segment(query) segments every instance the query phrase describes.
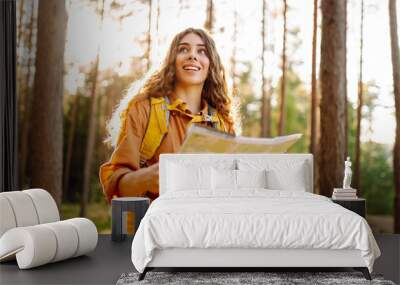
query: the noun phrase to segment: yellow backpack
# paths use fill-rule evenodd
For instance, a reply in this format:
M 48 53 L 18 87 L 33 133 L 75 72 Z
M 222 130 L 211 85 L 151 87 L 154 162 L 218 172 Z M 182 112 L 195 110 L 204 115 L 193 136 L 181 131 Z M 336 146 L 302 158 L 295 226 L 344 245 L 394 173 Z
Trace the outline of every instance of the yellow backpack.
M 183 112 L 176 106 L 182 102 L 178 99 L 171 105 L 168 97 L 160 97 L 158 98 L 150 97 L 150 110 L 148 124 L 140 149 L 140 164 L 142 167 L 147 165 L 147 161 L 152 158 L 168 132 L 170 116 L 170 111 L 174 110 L 179 112 Z M 212 127 L 220 131 L 226 132 L 227 130 L 223 120 L 216 110 L 216 109 L 208 105 L 208 114 L 198 115 L 189 115 L 193 118 L 189 123 L 211 122 Z

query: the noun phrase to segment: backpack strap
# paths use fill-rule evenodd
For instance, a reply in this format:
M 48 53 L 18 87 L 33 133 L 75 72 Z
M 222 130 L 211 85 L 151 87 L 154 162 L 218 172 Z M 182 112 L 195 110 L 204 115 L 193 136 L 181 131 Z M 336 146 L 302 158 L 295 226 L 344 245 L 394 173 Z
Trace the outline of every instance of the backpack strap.
M 211 127 L 219 131 L 226 132 L 228 131 L 222 117 L 217 111 L 216 109 L 209 104 L 208 105 L 208 114 L 200 115 L 195 115 L 191 121 L 191 123 L 205 122 L 209 122 L 211 125 Z
M 208 112 L 207 114 L 199 115 L 193 115 L 191 120 L 190 123 L 210 122 L 211 126 L 211 127 L 217 130 L 221 131 L 225 131 L 225 126 L 223 122 L 223 120 L 219 115 L 215 108 L 214 108 L 208 104 Z
M 150 97 L 150 109 L 148 122 L 144 137 L 143 138 L 140 149 L 140 166 L 147 166 L 147 160 L 151 159 L 164 138 L 168 132 L 169 122 L 170 116 L 170 112 L 167 107 L 169 101 L 168 97 L 164 97 L 158 98 Z
M 175 110 L 180 111 L 176 105 L 180 102 L 176 101 L 172 104 L 170 104 L 169 98 L 166 96 L 157 98 L 151 97 L 149 98 L 150 104 L 150 108 L 149 117 L 146 130 L 140 148 L 140 167 L 147 167 L 147 161 L 152 158 L 164 139 L 168 132 L 170 117 L 170 111 Z M 193 115 L 190 123 L 211 122 L 212 127 L 220 131 L 226 132 L 227 130 L 223 119 L 214 108 L 208 105 L 208 114 L 198 115 Z
M 228 130 L 223 119 L 214 107 L 208 105 L 208 116 L 212 118 L 216 118 L 216 119 L 212 121 L 212 128 L 216 129 L 223 132 L 227 132 Z

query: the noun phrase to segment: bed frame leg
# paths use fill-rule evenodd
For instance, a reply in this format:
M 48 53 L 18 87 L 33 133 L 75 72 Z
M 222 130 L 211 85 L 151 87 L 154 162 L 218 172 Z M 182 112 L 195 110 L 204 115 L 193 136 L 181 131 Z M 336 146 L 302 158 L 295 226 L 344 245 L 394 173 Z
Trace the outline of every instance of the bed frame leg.
M 371 276 L 367 267 L 358 267 L 354 268 L 355 270 L 360 271 L 362 272 L 366 280 L 372 280 L 371 277 Z
M 139 274 L 138 281 L 140 281 L 144 279 L 147 272 L 148 272 L 148 268 L 146 267 L 143 272 Z

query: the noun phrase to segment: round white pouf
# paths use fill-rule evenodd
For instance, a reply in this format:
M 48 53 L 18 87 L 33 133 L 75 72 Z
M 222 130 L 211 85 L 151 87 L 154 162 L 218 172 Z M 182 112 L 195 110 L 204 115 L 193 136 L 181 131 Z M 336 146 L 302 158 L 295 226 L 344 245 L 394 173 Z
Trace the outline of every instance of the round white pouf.
M 0 195 L 0 237 L 6 232 L 10 229 L 14 228 L 17 226 L 13 210 L 9 201 L 4 196 Z
M 0 193 L 0 196 L 5 197 L 9 202 L 14 214 L 16 222 L 16 227 L 21 227 L 35 225 L 39 223 L 37 212 L 32 200 L 29 195 L 21 191 L 12 191 L 8 192 L 4 192 Z
M 16 255 L 17 262 L 20 269 L 26 269 L 42 265 L 50 262 L 54 258 L 57 248 L 57 243 L 55 235 L 49 228 L 41 227 L 41 225 L 34 226 L 13 228 L 5 233 L 0 240 L 0 259 L 6 258 L 8 259 L 14 255 Z
M 38 188 L 30 189 L 22 191 L 24 193 L 30 196 L 35 206 L 39 221 L 39 224 L 54 222 L 60 220 L 59 212 L 55 201 L 49 192 Z
M 57 243 L 57 251 L 54 257 L 51 262 L 55 262 L 66 259 L 70 258 L 74 255 L 78 248 L 78 233 L 72 228 L 70 224 L 65 221 L 60 221 L 62 222 L 58 222 L 43 224 L 43 227 L 46 227 L 52 230 L 56 237 Z
M 12 259 L 15 255 L 20 269 L 26 269 L 46 264 L 46 263 L 55 262 L 85 254 L 95 249 L 98 239 L 97 229 L 94 224 L 90 220 L 83 218 L 75 218 L 73 219 L 26 227 L 19 227 L 8 230 L 0 239 L 0 261 Z
M 78 247 L 74 257 L 84 254 L 93 250 L 96 248 L 98 240 L 98 235 L 96 226 L 93 222 L 85 218 L 75 218 L 63 221 L 72 225 L 76 230 L 78 234 L 79 241 L 78 242 Z

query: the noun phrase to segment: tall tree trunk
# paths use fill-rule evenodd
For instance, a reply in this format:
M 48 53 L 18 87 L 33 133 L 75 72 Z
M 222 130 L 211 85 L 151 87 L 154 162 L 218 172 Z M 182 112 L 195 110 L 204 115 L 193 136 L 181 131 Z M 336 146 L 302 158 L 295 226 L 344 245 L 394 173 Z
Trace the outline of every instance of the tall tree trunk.
M 284 134 L 285 130 L 286 112 L 286 96 L 285 92 L 286 78 L 286 46 L 287 24 L 287 0 L 284 0 L 284 21 L 283 38 L 282 59 L 282 71 L 281 84 L 280 109 L 278 131 L 278 133 L 280 136 Z
M 27 71 L 26 78 L 24 86 L 25 86 L 23 94 L 20 99 L 23 100 L 23 112 L 21 118 L 22 122 L 21 123 L 20 145 L 19 160 L 19 185 L 23 188 L 26 184 L 27 171 L 28 151 L 28 139 L 30 130 L 31 122 L 30 122 L 32 106 L 32 94 L 30 86 L 31 79 L 32 61 L 33 36 L 34 26 L 34 21 L 35 1 L 31 1 L 31 12 L 29 25 L 28 40 L 28 47 L 27 45 L 28 52 Z
M 321 4 L 322 16 L 321 60 L 320 67 L 321 97 L 321 103 L 320 107 L 321 131 L 319 164 L 320 168 L 320 194 L 330 196 L 334 187 L 340 186 L 342 181 L 344 164 L 343 160 L 345 148 L 345 119 L 344 115 L 345 111 L 345 92 L 346 86 L 345 71 L 345 62 L 346 50 L 345 35 L 346 31 L 345 22 L 345 10 L 346 0 L 322 0 Z
M 22 34 L 23 28 L 24 8 L 24 5 L 23 5 L 25 1 L 23 0 L 19 0 L 19 6 L 18 11 L 19 9 L 18 27 L 17 39 L 16 46 L 16 51 L 17 49 L 16 56 L 16 63 L 18 66 L 19 60 L 19 53 L 21 45 Z
M 25 43 L 25 25 L 24 21 L 25 13 L 24 5 L 23 4 L 25 1 L 20 0 L 19 11 L 18 26 L 16 48 L 16 55 L 17 77 L 17 89 L 18 115 L 19 113 L 18 120 L 18 130 L 22 129 L 22 121 L 21 114 L 23 113 L 24 101 L 24 95 L 26 88 L 24 89 L 23 69 L 24 60 L 23 51 L 21 48 Z M 21 145 L 19 139 L 19 143 L 18 147 L 20 152 Z M 31 2 L 31 7 L 34 7 L 34 1 Z
M 73 146 L 74 142 L 76 125 L 77 121 L 77 112 L 79 105 L 79 99 L 80 95 L 78 91 L 77 93 L 74 97 L 74 99 L 72 105 L 70 117 L 71 118 L 71 122 L 68 136 L 67 149 L 66 155 L 65 158 L 64 175 L 63 182 L 63 197 L 66 198 L 68 193 L 69 185 L 70 168 L 73 150 Z
M 234 26 L 232 40 L 233 49 L 232 50 L 231 61 L 230 59 L 231 65 L 232 87 L 232 91 L 235 96 L 237 93 L 237 85 L 236 70 L 236 66 L 237 46 L 238 26 L 238 15 L 236 1 L 234 1 Z
M 398 42 L 396 6 L 396 0 L 389 0 L 389 13 L 390 27 L 391 49 L 393 76 L 394 95 L 395 103 L 396 129 L 396 134 L 395 139 L 393 160 L 394 180 L 395 189 L 394 214 L 395 221 L 394 226 L 394 233 L 400 233 L 400 69 L 399 46 Z
M 214 10 L 213 4 L 213 0 L 207 0 L 207 4 L 206 19 L 204 26 L 206 30 L 207 30 L 211 33 L 212 33 L 214 22 L 214 17 L 213 8 Z
M 97 54 L 94 68 L 93 81 L 91 92 L 91 106 L 89 122 L 88 131 L 88 137 L 86 145 L 84 168 L 83 190 L 81 199 L 81 203 L 80 216 L 84 217 L 86 216 L 88 200 L 89 197 L 91 172 L 93 159 L 93 150 L 95 145 L 96 125 L 97 102 L 98 94 L 96 91 L 97 87 L 98 70 L 99 66 L 100 56 L 99 57 L 100 50 L 100 46 L 98 46 Z M 101 8 L 100 13 L 101 20 L 100 24 L 102 29 L 104 12 L 104 0 L 102 0 Z
M 159 54 L 160 40 L 160 6 L 160 1 L 162 0 L 158 0 L 157 3 L 157 8 L 156 13 L 157 11 L 156 18 L 156 34 L 157 36 L 155 40 L 156 42 L 156 52 L 157 50 L 156 56 L 157 60 L 159 58 Z
M 184 0 L 179 0 L 178 6 L 179 8 L 177 18 L 179 19 L 182 15 L 183 10 L 184 12 Z
M 66 28 L 67 16 L 65 6 L 65 1 L 43 0 L 39 1 L 36 67 L 34 82 L 34 95 L 32 107 L 31 121 L 32 125 L 30 134 L 31 150 L 30 156 L 31 174 L 31 187 L 38 187 L 47 189 L 55 200 L 59 208 L 61 204 L 62 186 L 62 164 L 63 142 L 63 113 L 62 109 L 63 87 L 64 52 L 66 37 Z
M 346 87 L 344 91 L 345 96 L 345 147 L 343 159 L 346 160 L 348 155 L 348 145 L 349 141 L 348 139 L 349 127 L 348 129 L 349 121 L 348 110 L 349 108 L 347 86 L 347 35 L 347 31 L 348 27 L 347 20 L 347 8 L 348 10 L 347 4 L 347 0 L 346 1 L 344 8 L 345 13 L 344 11 L 345 19 L 344 17 L 345 25 L 345 32 L 346 30 L 344 37 L 345 37 L 346 49 L 345 60 L 345 64 L 346 68 L 343 70 L 345 79 L 345 85 Z
M 148 23 L 147 42 L 147 49 L 146 53 L 147 61 L 147 70 L 149 70 L 151 66 L 151 52 L 152 40 L 151 33 L 152 15 L 152 4 L 153 0 L 148 0 L 149 8 L 148 19 Z
M 318 21 L 317 23 L 318 15 L 318 0 L 314 0 L 313 24 L 312 52 L 312 63 L 311 86 L 311 115 L 310 119 L 311 123 L 310 138 L 310 151 L 316 158 L 317 150 L 317 114 L 318 110 L 317 110 L 319 102 L 318 97 L 317 91 L 316 68 L 316 51 L 317 35 Z
M 310 142 L 309 151 L 313 154 L 314 158 L 314 189 L 316 193 L 319 193 L 319 187 L 318 183 L 319 177 L 318 159 L 319 159 L 317 146 L 318 136 L 317 130 L 318 130 L 318 119 L 319 105 L 319 100 L 317 90 L 316 60 L 317 48 L 316 50 L 317 42 L 318 16 L 318 0 L 314 0 L 313 23 L 312 53 L 312 63 L 311 86 L 311 112 L 310 119 L 311 123 L 310 136 Z
M 360 181 L 361 171 L 360 164 L 361 148 L 360 144 L 361 128 L 362 108 L 363 104 L 363 79 L 362 74 L 363 76 L 362 70 L 363 64 L 363 32 L 364 10 L 364 0 L 361 0 L 361 12 L 360 35 L 360 47 L 359 70 L 358 95 L 357 117 L 356 122 L 356 130 L 355 153 L 354 177 L 353 182 L 354 188 L 358 189 L 359 197 L 362 194 Z
M 160 18 L 160 1 L 162 0 L 158 0 L 157 3 L 157 9 L 156 24 L 156 30 L 158 38 L 159 40 L 159 36 L 160 30 L 159 31 L 160 20 L 159 22 Z
M 267 92 L 267 81 L 265 77 L 265 64 L 266 42 L 265 44 L 266 36 L 266 27 L 265 29 L 266 21 L 266 11 L 267 9 L 266 4 L 266 0 L 262 0 L 262 10 L 263 8 L 262 17 L 262 31 L 261 35 L 262 41 L 261 67 L 262 84 L 261 87 L 262 108 L 261 111 L 261 136 L 266 137 L 270 136 L 270 103 L 269 92 Z
M 111 97 L 114 92 L 112 87 L 107 93 L 107 91 L 103 93 L 99 99 L 99 109 L 97 122 L 98 122 L 96 127 L 99 131 L 98 132 L 100 137 L 103 138 L 107 136 L 107 125 L 108 109 L 108 105 L 110 105 Z M 100 161 L 105 161 L 109 158 L 109 153 L 107 148 L 105 148 L 103 144 L 98 144 L 98 145 L 96 149 L 97 156 Z
M 88 136 L 86 144 L 85 155 L 84 167 L 83 184 L 81 200 L 80 216 L 85 217 L 87 213 L 87 205 L 89 201 L 90 184 L 91 176 L 91 172 L 93 160 L 93 152 L 95 144 L 96 132 L 96 120 L 98 100 L 97 85 L 98 72 L 99 62 L 99 51 L 97 54 L 93 72 L 93 79 L 91 91 L 91 107 L 89 115 Z

